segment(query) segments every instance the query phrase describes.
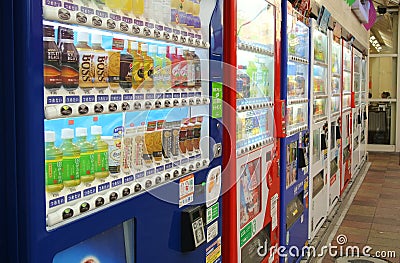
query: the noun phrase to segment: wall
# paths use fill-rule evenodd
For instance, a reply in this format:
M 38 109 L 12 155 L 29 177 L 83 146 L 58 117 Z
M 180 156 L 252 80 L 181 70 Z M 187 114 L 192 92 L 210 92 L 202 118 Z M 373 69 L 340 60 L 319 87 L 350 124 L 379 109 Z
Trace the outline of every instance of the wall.
M 320 8 L 323 4 L 335 19 L 351 34 L 352 34 L 359 43 L 368 51 L 369 45 L 369 33 L 357 18 L 352 12 L 350 6 L 346 4 L 344 0 L 312 0 L 313 4 L 313 8 L 317 4 Z

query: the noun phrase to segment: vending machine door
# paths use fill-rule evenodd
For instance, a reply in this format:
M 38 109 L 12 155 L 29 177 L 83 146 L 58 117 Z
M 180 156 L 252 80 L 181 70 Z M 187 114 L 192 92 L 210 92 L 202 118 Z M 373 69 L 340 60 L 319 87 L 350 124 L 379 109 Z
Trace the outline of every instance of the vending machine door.
M 222 1 L 194 1 L 184 5 L 162 6 L 160 1 L 145 6 L 145 1 L 139 1 L 133 6 L 127 1 L 89 1 L 85 0 L 13 1 L 14 7 L 21 15 L 13 20 L 16 53 L 13 61 L 17 65 L 24 65 L 24 72 L 9 89 L 19 95 L 11 103 L 15 111 L 15 136 L 20 140 L 15 145 L 14 160 L 16 168 L 10 174 L 14 181 L 10 186 L 17 196 L 18 254 L 31 262 L 72 262 L 109 262 L 161 262 L 166 259 L 176 262 L 198 262 L 213 259 L 217 262 L 221 261 L 221 226 L 222 116 L 220 100 L 222 76 Z

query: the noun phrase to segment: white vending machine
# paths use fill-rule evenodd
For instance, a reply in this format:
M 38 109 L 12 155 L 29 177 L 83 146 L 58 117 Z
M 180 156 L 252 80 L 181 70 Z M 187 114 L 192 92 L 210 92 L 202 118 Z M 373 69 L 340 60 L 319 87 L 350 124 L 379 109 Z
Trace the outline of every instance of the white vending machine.
M 328 213 L 330 212 L 340 198 L 340 171 L 339 166 L 340 162 L 341 142 L 341 132 L 340 128 L 341 114 L 341 101 L 342 79 L 341 71 L 342 69 L 342 53 L 341 36 L 335 36 L 333 31 L 328 31 L 329 41 L 329 83 L 330 85 L 328 89 L 329 100 L 328 113 L 329 136 L 328 140 L 329 180 L 328 189 L 329 187 Z
M 353 150 L 351 166 L 351 171 L 352 177 L 357 176 L 360 168 L 360 148 L 361 126 L 361 106 L 360 102 L 361 98 L 360 99 L 361 89 L 361 66 L 362 54 L 357 50 L 353 47 L 353 85 L 352 96 L 354 96 L 354 100 L 355 104 L 353 105 L 352 112 L 352 146 Z
M 323 224 L 326 218 L 328 207 L 328 140 L 328 73 L 328 37 L 326 33 L 321 32 L 315 20 L 312 20 L 311 47 L 311 75 L 310 102 L 310 178 L 310 192 L 309 196 L 310 204 L 309 229 L 309 240 L 313 239 L 317 232 Z

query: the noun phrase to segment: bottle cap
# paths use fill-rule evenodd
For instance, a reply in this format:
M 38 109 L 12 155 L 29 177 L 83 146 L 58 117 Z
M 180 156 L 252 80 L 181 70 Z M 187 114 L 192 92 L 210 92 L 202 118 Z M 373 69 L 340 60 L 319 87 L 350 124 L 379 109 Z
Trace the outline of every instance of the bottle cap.
M 177 54 L 178 56 L 182 56 L 183 54 L 183 48 L 177 48 Z
M 141 47 L 141 51 L 146 52 L 148 51 L 148 44 L 142 44 Z
M 91 126 L 91 134 L 94 135 L 102 135 L 102 126 Z
M 167 47 L 169 48 L 169 53 L 172 54 L 176 54 L 176 47 L 172 46 Z
M 77 37 L 78 42 L 88 42 L 89 40 L 89 33 L 85 32 L 79 31 Z
M 102 35 L 94 34 L 92 34 L 92 44 L 101 44 L 102 42 Z
M 138 50 L 138 42 L 131 42 L 131 49 L 134 50 Z
M 149 48 L 150 53 L 157 53 L 157 46 L 155 45 L 150 45 Z
M 77 128 L 76 129 L 76 137 L 78 137 L 87 136 L 87 128 L 79 127 Z
M 45 131 L 45 142 L 55 142 L 55 132 L 53 131 Z
M 61 138 L 64 139 L 73 139 L 74 137 L 74 130 L 69 128 L 66 128 L 62 129 L 62 131 Z

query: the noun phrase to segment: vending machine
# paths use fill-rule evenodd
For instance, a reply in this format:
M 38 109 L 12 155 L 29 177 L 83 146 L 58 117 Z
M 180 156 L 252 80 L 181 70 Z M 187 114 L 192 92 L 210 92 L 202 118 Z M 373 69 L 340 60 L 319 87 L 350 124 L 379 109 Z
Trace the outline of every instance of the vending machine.
M 281 5 L 280 1 L 260 0 L 254 0 L 250 6 L 245 0 L 225 1 L 224 11 L 231 15 L 224 18 L 224 41 L 225 45 L 224 86 L 224 125 L 226 126 L 224 138 L 224 163 L 227 163 L 223 178 L 224 191 L 223 208 L 224 218 L 228 218 L 223 224 L 223 259 L 227 262 L 278 262 L 278 254 L 270 248 L 279 246 L 279 200 L 280 202 L 278 165 L 279 159 L 279 146 L 275 126 L 274 115 L 275 101 L 279 99 L 280 81 L 279 77 L 280 49 L 280 23 L 281 19 L 280 10 Z M 229 141 L 231 149 L 227 148 Z
M 288 249 L 295 246 L 301 251 L 307 242 L 308 232 L 309 190 L 309 145 L 310 141 L 308 123 L 309 110 L 308 106 L 310 67 L 310 31 L 308 20 L 295 11 L 287 1 L 282 1 L 283 14 L 282 23 L 282 31 L 281 95 L 281 105 L 276 107 L 277 111 L 277 121 L 278 135 L 281 139 L 280 152 L 280 166 L 281 196 L 280 209 L 281 213 L 280 222 L 281 226 L 280 237 L 280 244 Z M 287 253 L 287 257 L 281 257 L 281 262 L 297 262 L 303 257 L 299 254 Z M 281 123 L 278 118 L 281 113 L 284 117 Z
M 341 124 L 340 122 L 342 136 L 341 161 L 340 159 L 341 187 L 341 194 L 343 193 L 351 179 L 351 174 L 352 150 L 351 146 L 352 142 L 352 113 L 352 49 L 351 45 L 343 39 L 342 42 L 343 51 L 342 76 L 342 93 Z
M 352 155 L 351 172 L 353 177 L 357 176 L 360 168 L 360 152 L 361 130 L 362 124 L 361 113 L 361 102 L 362 80 L 362 54 L 357 49 L 353 48 L 353 87 L 352 96 L 354 96 L 354 104 L 352 110 L 352 149 L 353 147 Z
M 327 32 L 323 32 L 321 27 L 317 24 L 316 20 L 312 20 L 312 30 L 311 34 L 312 38 L 311 45 L 311 78 L 312 82 L 310 88 L 310 143 L 310 179 L 309 186 L 310 190 L 309 195 L 310 208 L 309 213 L 309 239 L 313 239 L 316 234 L 326 219 L 328 207 L 328 138 L 329 134 L 328 125 L 328 68 L 328 37 Z
M 367 142 L 367 138 L 366 138 L 368 133 L 367 118 L 368 114 L 367 111 L 368 107 L 368 103 L 367 102 L 369 93 L 368 86 L 367 78 L 368 66 L 368 57 L 364 56 L 363 57 L 361 64 L 361 90 L 360 95 L 361 99 L 360 103 L 361 111 L 361 124 L 360 147 L 360 168 L 366 162 L 367 156 L 366 146 Z
M 14 86 L 16 97 L 16 127 L 18 142 L 16 146 L 19 243 L 18 254 L 22 260 L 33 262 L 221 262 L 222 207 L 221 203 L 222 145 L 221 109 L 222 55 L 222 1 L 192 1 L 185 3 L 162 1 L 140 1 L 60 0 L 26 1 L 16 0 L 13 8 L 22 14 L 14 22 L 16 56 L 14 64 L 24 67 Z
M 340 125 L 341 119 L 341 108 L 342 72 L 342 51 L 341 36 L 340 34 L 336 34 L 332 31 L 329 31 L 329 60 L 328 67 L 329 77 L 328 86 L 330 83 L 330 88 L 328 88 L 329 101 L 328 112 L 329 136 L 327 141 L 328 145 L 329 174 L 328 179 L 329 194 L 328 211 L 328 215 L 339 199 L 340 195 L 340 182 L 341 178 L 339 164 L 340 166 L 341 150 L 341 145 L 342 145 Z

